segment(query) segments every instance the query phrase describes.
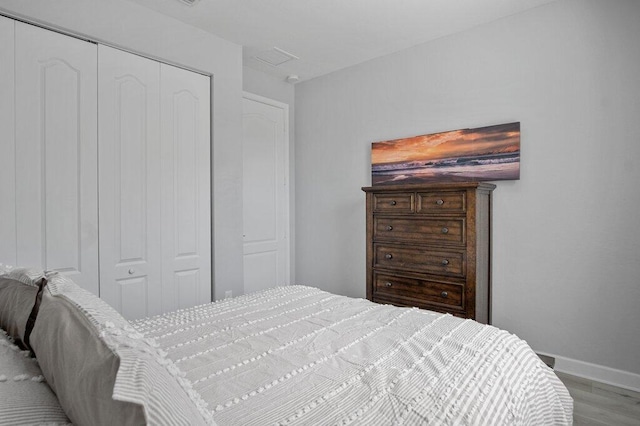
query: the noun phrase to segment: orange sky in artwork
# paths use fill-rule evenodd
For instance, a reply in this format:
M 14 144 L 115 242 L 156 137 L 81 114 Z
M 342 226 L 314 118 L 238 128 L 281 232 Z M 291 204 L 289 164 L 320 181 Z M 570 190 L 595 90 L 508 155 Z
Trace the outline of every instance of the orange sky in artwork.
M 372 147 L 372 164 L 378 164 L 462 157 L 463 156 L 515 152 L 519 150 L 519 131 L 506 132 L 500 133 L 500 137 L 496 139 L 496 133 L 485 134 L 467 129 L 413 137 L 382 142 L 374 143 Z

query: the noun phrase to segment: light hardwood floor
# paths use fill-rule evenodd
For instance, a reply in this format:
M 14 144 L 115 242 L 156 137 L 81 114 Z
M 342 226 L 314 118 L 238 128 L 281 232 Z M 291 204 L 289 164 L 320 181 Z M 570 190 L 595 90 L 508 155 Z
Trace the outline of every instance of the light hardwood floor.
M 579 426 L 587 425 L 600 426 L 625 426 L 629 425 L 640 426 L 640 393 L 562 373 L 556 372 L 569 391 L 574 400 L 574 425 Z

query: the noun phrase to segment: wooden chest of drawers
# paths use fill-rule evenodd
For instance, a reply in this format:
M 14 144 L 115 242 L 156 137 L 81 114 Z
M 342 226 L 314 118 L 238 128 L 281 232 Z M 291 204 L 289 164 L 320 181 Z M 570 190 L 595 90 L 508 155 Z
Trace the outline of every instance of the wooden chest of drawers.
M 486 323 L 490 322 L 490 248 L 491 194 L 496 185 L 486 183 L 471 182 L 415 185 L 364 187 L 367 197 L 367 298 L 375 302 L 392 304 L 400 306 L 413 306 L 452 314 Z

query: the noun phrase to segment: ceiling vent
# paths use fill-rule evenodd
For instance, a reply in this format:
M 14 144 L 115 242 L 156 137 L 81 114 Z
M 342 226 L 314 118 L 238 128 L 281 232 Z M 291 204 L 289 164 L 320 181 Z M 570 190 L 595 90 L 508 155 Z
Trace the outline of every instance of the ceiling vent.
M 192 6 L 199 2 L 201 0 L 178 0 L 181 2 L 190 6 Z
M 275 47 L 270 50 L 261 52 L 254 56 L 254 58 L 269 65 L 274 66 L 278 66 L 290 61 L 299 59 L 298 57 L 281 49 Z

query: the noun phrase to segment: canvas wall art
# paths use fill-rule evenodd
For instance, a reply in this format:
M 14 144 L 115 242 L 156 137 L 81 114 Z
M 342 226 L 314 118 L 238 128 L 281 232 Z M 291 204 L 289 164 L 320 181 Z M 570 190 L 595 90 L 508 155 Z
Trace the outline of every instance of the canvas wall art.
M 520 175 L 520 122 L 509 123 L 473 129 L 465 129 L 418 136 L 408 138 L 372 143 L 372 185 L 473 181 L 504 180 L 518 180 Z

